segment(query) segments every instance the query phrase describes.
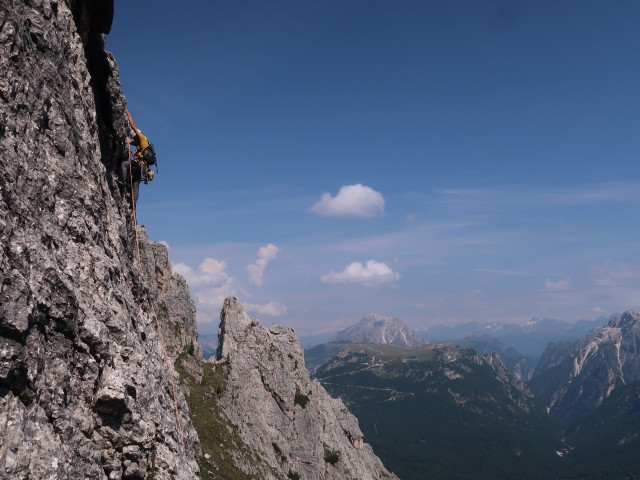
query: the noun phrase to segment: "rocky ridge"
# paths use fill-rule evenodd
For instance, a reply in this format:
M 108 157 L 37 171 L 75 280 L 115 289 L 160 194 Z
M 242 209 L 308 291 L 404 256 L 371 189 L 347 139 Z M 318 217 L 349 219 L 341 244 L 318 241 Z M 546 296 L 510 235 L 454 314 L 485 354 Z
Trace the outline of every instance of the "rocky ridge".
M 225 301 L 221 316 L 217 362 L 228 365 L 224 389 L 219 402 L 230 421 L 237 426 L 240 437 L 257 452 L 261 460 L 269 466 L 271 473 L 263 472 L 261 478 L 276 479 L 298 475 L 304 479 L 355 479 L 359 480 L 397 478 L 386 470 L 369 445 L 365 443 L 357 421 L 340 400 L 331 398 L 317 381 L 311 379 L 304 365 L 303 354 L 294 331 L 277 325 L 269 329 L 260 325 L 257 319 L 250 319 L 238 299 L 230 298 Z
M 421 347 L 408 347 L 368 345 L 346 345 L 337 356 L 317 371 L 316 376 L 323 385 L 332 385 L 333 375 L 342 376 L 344 371 L 359 370 L 366 371 L 385 379 L 408 379 L 412 384 L 428 383 L 437 377 L 446 381 L 475 377 L 477 370 L 489 371 L 491 380 L 499 382 L 502 393 L 508 399 L 520 410 L 527 413 L 533 409 L 533 398 L 527 387 L 516 379 L 506 368 L 496 353 L 478 355 L 473 349 L 445 343 L 425 345 Z M 389 400 L 396 398 L 401 392 L 389 390 Z M 458 397 L 454 389 L 446 389 L 454 400 Z M 484 399 L 491 404 L 491 398 Z M 350 395 L 344 398 L 351 399 Z
M 554 351 L 545 354 L 545 358 L 551 359 L 545 365 L 546 370 L 542 371 L 531 380 L 530 384 L 537 397 L 543 402 L 548 411 L 567 418 L 573 418 L 595 411 L 610 394 L 617 388 L 640 380 L 640 313 L 629 311 L 618 317 L 614 317 L 602 328 L 592 330 L 569 348 L 564 344 L 560 350 L 553 346 L 549 347 Z
M 480 354 L 484 354 L 497 353 L 505 367 L 511 372 L 517 380 L 522 382 L 530 379 L 533 374 L 534 370 L 530 365 L 530 361 L 515 349 L 505 345 L 497 339 L 489 335 L 484 335 L 480 336 L 472 336 L 463 338 L 454 342 L 455 344 L 472 348 Z

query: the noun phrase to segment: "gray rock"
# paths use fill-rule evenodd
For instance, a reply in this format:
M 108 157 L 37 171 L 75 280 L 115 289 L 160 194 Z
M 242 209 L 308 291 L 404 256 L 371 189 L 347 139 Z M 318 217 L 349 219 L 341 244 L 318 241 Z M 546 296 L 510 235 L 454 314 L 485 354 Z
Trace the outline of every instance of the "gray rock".
M 533 377 L 530 384 L 533 391 L 549 412 L 571 419 L 593 412 L 610 396 L 615 389 L 640 381 L 640 313 L 629 311 L 618 317 L 612 317 L 604 327 L 592 330 L 575 343 L 567 345 L 551 345 L 544 357 L 545 361 L 539 374 Z
M 140 252 L 143 274 L 149 281 L 149 297 L 153 304 L 163 330 L 163 335 L 166 346 L 173 363 L 178 355 L 187 351 L 192 355 L 202 358 L 202 347 L 198 339 L 198 330 L 196 320 L 196 308 L 185 279 L 179 274 L 172 272 L 167 247 L 161 243 L 149 241 L 146 229 L 138 226 L 138 236 L 141 247 Z
M 111 1 L 0 0 L 0 235 L 0 386 L 0 478 L 31 478 L 123 478 L 190 479 L 198 477 L 199 444 L 183 396 L 172 387 L 173 366 L 163 347 L 156 323 L 155 301 L 174 298 L 171 292 L 158 293 L 157 280 L 142 271 L 135 258 L 135 237 L 130 206 L 122 195 L 115 172 L 120 161 L 126 157 L 124 103 L 113 58 L 105 52 L 102 34 L 109 30 L 113 6 Z M 168 341 L 169 347 L 180 348 L 193 334 L 189 332 Z
M 220 400 L 226 414 L 237 427 L 241 437 L 256 450 L 264 462 L 270 466 L 271 472 L 251 472 L 251 465 L 247 463 L 244 469 L 265 479 L 285 478 L 289 471 L 298 473 L 302 479 L 371 479 L 398 478 L 386 470 L 369 445 L 363 442 L 363 435 L 354 416 L 350 414 L 341 400 L 331 398 L 317 381 L 311 380 L 304 366 L 303 354 L 294 330 L 275 325 L 270 330 L 260 325 L 256 318 L 250 320 L 239 300 L 230 297 L 225 302 L 221 315 L 217 361 L 228 363 L 227 387 Z M 327 460 L 331 452 L 340 456 L 334 465 Z

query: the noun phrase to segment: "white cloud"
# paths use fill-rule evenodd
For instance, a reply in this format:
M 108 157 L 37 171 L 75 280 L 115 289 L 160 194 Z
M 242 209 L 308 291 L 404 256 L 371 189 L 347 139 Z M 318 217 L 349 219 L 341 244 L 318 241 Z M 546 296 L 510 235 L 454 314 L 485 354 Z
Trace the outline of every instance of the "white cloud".
M 202 289 L 197 293 L 196 297 L 199 304 L 217 308 L 221 308 L 224 302 L 225 298 L 236 295 L 237 291 L 234 285 L 234 277 L 227 277 L 226 281 L 219 285 Z
M 370 187 L 358 184 L 341 187 L 337 195 L 333 197 L 328 193 L 323 193 L 320 201 L 310 207 L 309 211 L 321 216 L 332 217 L 356 217 L 369 218 L 379 216 L 384 214 L 385 201 L 381 193 L 374 190 Z
M 206 258 L 201 264 L 199 268 L 203 272 L 210 275 L 218 275 L 225 274 L 224 270 L 225 270 L 227 266 L 227 262 L 219 260 L 212 258 Z
M 569 290 L 571 287 L 569 279 L 560 279 L 558 280 L 546 279 L 545 284 L 545 289 L 552 291 L 558 291 Z
M 204 286 L 218 286 L 234 280 L 225 271 L 227 264 L 225 261 L 212 258 L 206 258 L 200 265 L 197 273 L 189 266 L 183 263 L 173 264 L 173 271 L 183 276 L 187 281 L 190 287 L 194 288 Z
M 343 271 L 338 273 L 332 272 L 321 277 L 322 283 L 355 283 L 369 287 L 394 282 L 400 279 L 400 275 L 392 270 L 384 263 L 373 260 L 368 260 L 365 265 L 359 262 L 354 262 L 348 265 Z
M 258 252 L 258 259 L 253 263 L 248 265 L 247 268 L 251 283 L 257 286 L 261 286 L 263 282 L 264 271 L 269 263 L 276 258 L 279 251 L 278 247 L 272 244 L 269 244 L 260 248 Z
M 287 307 L 281 304 L 273 302 L 270 302 L 264 305 L 254 304 L 244 304 L 247 310 L 256 314 L 261 315 L 275 316 L 276 317 L 284 315 L 287 311 Z
M 213 258 L 207 257 L 199 266 L 198 271 L 183 263 L 172 264 L 173 271 L 183 276 L 187 281 L 191 289 L 195 289 L 194 295 L 196 299 L 200 312 L 200 306 L 206 309 L 209 307 L 221 308 L 225 298 L 229 296 L 236 295 L 237 291 L 235 287 L 235 278 L 230 276 L 226 271 L 227 266 L 227 262 Z

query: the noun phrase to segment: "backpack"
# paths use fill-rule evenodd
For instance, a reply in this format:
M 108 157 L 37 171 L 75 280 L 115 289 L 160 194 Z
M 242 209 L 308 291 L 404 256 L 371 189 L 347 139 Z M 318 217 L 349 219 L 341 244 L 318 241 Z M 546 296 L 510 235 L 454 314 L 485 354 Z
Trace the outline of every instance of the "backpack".
M 143 149 L 142 149 L 138 158 L 140 157 L 141 177 L 145 184 L 154 179 L 155 173 L 149 166 L 156 165 L 156 171 L 158 170 L 157 159 L 155 149 L 153 144 L 149 142 L 149 145 Z
M 146 164 L 150 166 L 155 165 L 157 161 L 155 149 L 153 144 L 149 142 L 149 145 L 142 150 L 141 155 L 142 153 L 142 158 L 145 162 Z

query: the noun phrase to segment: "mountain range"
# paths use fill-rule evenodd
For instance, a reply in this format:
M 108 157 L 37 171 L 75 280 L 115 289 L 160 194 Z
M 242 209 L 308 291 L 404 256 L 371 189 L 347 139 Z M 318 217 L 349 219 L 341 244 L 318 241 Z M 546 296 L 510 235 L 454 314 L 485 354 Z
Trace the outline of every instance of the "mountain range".
M 525 356 L 530 357 L 539 357 L 550 342 L 567 341 L 575 341 L 591 329 L 597 328 L 609 319 L 602 317 L 594 320 L 582 320 L 571 323 L 548 318 L 539 319 L 533 318 L 519 324 L 511 324 L 496 322 L 483 323 L 479 322 L 469 322 L 453 325 L 442 324 L 430 327 L 420 332 L 425 339 L 436 342 L 454 342 L 467 337 L 481 337 L 488 335 L 497 339 L 506 345 L 512 347 Z
M 635 478 L 640 470 L 640 348 L 640 314 L 626 311 L 622 316 L 611 318 L 605 326 L 591 330 L 575 342 L 557 342 L 549 345 L 530 381 L 522 384 L 504 365 L 498 354 L 478 354 L 475 349 L 449 344 L 436 343 L 416 348 L 366 345 L 347 345 L 332 359 L 317 370 L 316 376 L 330 393 L 343 399 L 360 420 L 361 427 L 384 462 L 405 480 L 425 478 L 495 479 L 528 478 L 556 480 L 574 478 L 622 479 Z M 469 343 L 501 345 L 486 337 L 470 337 Z M 459 446 L 454 456 L 450 450 L 453 445 Z
M 524 478 L 538 480 L 546 469 L 557 468 L 561 461 L 555 452 L 562 446 L 544 411 L 536 407 L 535 399 L 525 386 L 513 378 L 495 355 L 479 355 L 472 349 L 449 344 L 430 344 L 415 348 L 391 346 L 361 345 L 346 345 L 338 356 L 318 369 L 315 375 L 329 393 L 342 399 L 358 418 L 364 433 L 387 466 L 405 480 L 430 478 L 469 479 Z

